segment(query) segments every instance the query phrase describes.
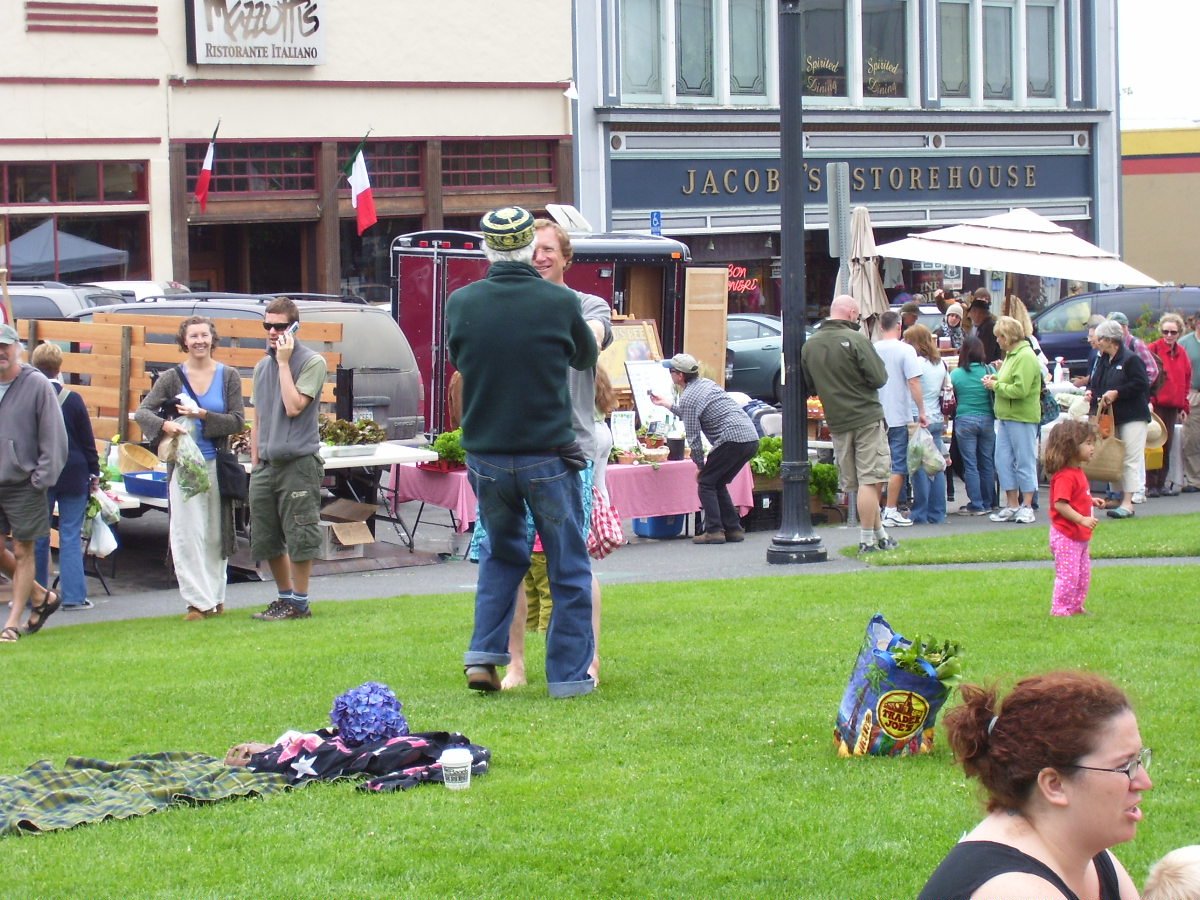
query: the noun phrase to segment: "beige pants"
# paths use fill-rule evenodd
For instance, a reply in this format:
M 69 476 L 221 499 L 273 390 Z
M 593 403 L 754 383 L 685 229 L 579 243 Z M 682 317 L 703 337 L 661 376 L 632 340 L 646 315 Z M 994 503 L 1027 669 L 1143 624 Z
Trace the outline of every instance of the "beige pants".
M 176 576 L 182 598 L 187 606 L 206 611 L 224 603 L 226 590 L 226 560 L 222 555 L 221 522 L 221 503 L 217 485 L 216 464 L 214 460 L 206 460 L 211 485 L 208 491 L 185 500 L 177 483 L 176 470 L 172 474 L 169 486 L 170 516 L 170 543 Z
M 1189 415 L 1183 424 L 1182 437 L 1182 448 L 1183 478 L 1184 484 L 1200 489 L 1200 391 L 1190 391 L 1189 395 L 1190 405 Z
M 1144 491 L 1146 482 L 1145 450 L 1148 422 L 1134 421 L 1118 426 L 1118 436 L 1124 444 L 1124 474 L 1121 486 L 1124 492 L 1135 493 Z

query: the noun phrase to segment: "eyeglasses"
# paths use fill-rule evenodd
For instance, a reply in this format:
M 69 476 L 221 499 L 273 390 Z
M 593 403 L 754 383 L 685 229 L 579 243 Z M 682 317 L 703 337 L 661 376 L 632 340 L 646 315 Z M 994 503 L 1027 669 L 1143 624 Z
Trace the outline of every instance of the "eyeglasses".
M 1163 335 L 1176 335 L 1180 333 L 1178 329 L 1167 329 L 1165 328 L 1161 330 Z
M 291 324 L 287 322 L 263 322 L 262 328 L 266 331 L 285 331 Z
M 1130 782 L 1137 774 L 1139 767 L 1148 772 L 1152 759 L 1152 750 L 1148 748 L 1143 748 L 1136 757 L 1125 766 L 1117 768 L 1104 768 L 1073 764 L 1068 767 L 1094 771 L 1120 773 L 1126 775 Z

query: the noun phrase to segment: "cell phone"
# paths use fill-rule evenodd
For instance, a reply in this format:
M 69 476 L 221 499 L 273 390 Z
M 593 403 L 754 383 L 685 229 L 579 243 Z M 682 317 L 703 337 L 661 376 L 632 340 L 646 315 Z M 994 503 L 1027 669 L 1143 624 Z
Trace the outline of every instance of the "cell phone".
M 301 323 L 297 320 L 289 325 L 285 332 L 287 334 L 294 337 L 298 331 Z

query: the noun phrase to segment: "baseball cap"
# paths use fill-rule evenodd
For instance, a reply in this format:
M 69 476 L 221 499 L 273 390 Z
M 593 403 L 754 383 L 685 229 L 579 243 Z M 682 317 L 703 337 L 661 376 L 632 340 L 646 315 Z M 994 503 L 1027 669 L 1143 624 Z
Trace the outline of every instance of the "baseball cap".
M 920 311 L 920 305 L 918 301 L 914 300 L 910 300 L 901 305 L 900 311 L 904 314 L 919 315 Z
M 0 325 L 0 344 L 12 344 L 19 343 L 19 336 L 16 330 L 9 324 Z
M 492 250 L 501 251 L 520 250 L 533 242 L 535 229 L 533 216 L 524 208 L 513 206 L 491 211 L 483 216 L 480 223 L 486 245 Z
M 685 353 L 678 353 L 669 360 L 665 360 L 661 363 L 664 367 L 684 374 L 697 374 L 699 370 L 699 362 L 692 356 Z
M 1124 326 L 1128 326 L 1129 322 L 1128 317 L 1123 313 L 1119 311 L 1115 311 L 1108 314 L 1108 319 L 1119 323 Z

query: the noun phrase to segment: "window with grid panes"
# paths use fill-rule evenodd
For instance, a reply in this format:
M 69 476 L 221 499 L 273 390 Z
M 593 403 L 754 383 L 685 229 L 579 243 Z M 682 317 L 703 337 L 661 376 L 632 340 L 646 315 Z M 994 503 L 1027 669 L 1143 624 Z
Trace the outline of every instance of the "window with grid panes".
M 373 190 L 418 190 L 422 187 L 421 172 L 420 146 L 417 142 L 405 141 L 378 141 L 367 143 L 363 150 L 371 183 Z M 338 144 L 338 166 L 341 171 L 350 161 L 350 156 L 358 146 L 357 142 Z M 348 184 L 343 180 L 340 186 L 348 191 Z
M 235 194 L 315 191 L 317 186 L 315 145 L 308 143 L 240 143 L 218 142 L 215 149 L 213 170 L 210 186 L 210 194 Z M 207 143 L 188 144 L 186 150 L 189 193 L 193 190 L 207 150 Z
M 444 141 L 442 148 L 442 185 L 448 189 L 461 188 L 548 187 L 554 183 L 554 148 L 552 142 L 536 140 L 477 140 L 473 141 Z
M 0 202 L 13 205 L 54 203 L 145 202 L 147 198 L 146 181 L 146 161 L 103 162 L 87 161 L 82 162 L 16 163 L 0 164 Z

